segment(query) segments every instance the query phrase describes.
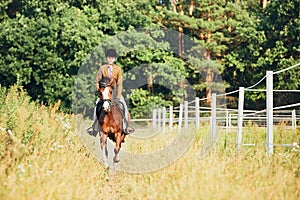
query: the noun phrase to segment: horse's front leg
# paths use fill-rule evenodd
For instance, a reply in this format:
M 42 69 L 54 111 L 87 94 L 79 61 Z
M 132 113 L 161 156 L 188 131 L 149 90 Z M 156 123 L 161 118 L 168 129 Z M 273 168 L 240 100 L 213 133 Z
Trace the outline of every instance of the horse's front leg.
M 115 154 L 114 159 L 113 157 L 113 161 L 116 163 L 120 161 L 119 160 L 118 154 L 120 150 L 120 147 L 122 140 L 121 132 L 117 133 L 115 137 L 116 137 L 116 145 L 114 150 Z
M 100 134 L 101 138 L 101 142 L 102 156 L 103 163 L 106 169 L 109 165 L 108 162 L 108 158 L 107 143 L 107 135 L 105 134 L 101 131 Z

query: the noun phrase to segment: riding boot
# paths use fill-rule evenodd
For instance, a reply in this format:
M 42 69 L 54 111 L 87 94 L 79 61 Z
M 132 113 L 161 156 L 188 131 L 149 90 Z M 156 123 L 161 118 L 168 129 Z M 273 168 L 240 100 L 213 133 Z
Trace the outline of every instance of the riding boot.
M 87 129 L 88 134 L 93 135 L 91 136 L 96 136 L 100 129 L 100 126 L 98 120 L 95 120 L 93 123 L 93 125 Z
M 127 136 L 127 134 L 131 134 L 134 133 L 135 129 L 134 131 L 134 128 L 129 126 L 129 124 L 128 124 L 126 119 L 123 119 L 123 125 L 124 123 L 123 128 L 124 132 Z

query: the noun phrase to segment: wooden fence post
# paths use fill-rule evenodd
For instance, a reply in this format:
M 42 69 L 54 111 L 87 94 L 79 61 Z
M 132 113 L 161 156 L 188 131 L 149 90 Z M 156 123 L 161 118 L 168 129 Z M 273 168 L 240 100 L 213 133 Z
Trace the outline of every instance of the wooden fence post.
M 229 132 L 229 112 L 226 108 L 226 134 L 230 133 Z
M 166 109 L 164 106 L 162 109 L 162 129 L 163 133 L 165 133 L 166 127 Z
M 294 108 L 292 111 L 292 127 L 294 131 L 297 127 L 296 116 L 296 111 Z
M 232 114 L 229 114 L 229 131 L 233 130 L 232 129 Z
M 170 114 L 169 119 L 169 125 L 170 131 L 172 131 L 173 125 L 173 106 L 169 106 L 169 116 Z
M 184 128 L 187 129 L 188 127 L 188 101 L 184 101 Z
M 180 134 L 182 126 L 183 111 L 183 104 L 180 104 L 179 117 L 178 121 L 179 119 L 178 124 L 178 131 Z
M 243 121 L 243 117 L 244 101 L 244 87 L 239 87 L 239 93 L 238 116 L 238 126 L 237 139 L 236 143 L 237 141 L 237 145 L 236 147 L 238 152 L 240 150 L 242 142 L 242 137 Z
M 155 129 L 157 128 L 157 109 L 153 109 L 152 112 L 152 128 Z
M 195 118 L 196 130 L 198 130 L 200 126 L 200 116 L 199 114 L 200 110 L 200 106 L 199 97 L 196 97 L 195 100 Z
M 212 124 L 211 129 L 212 127 L 211 131 L 212 129 L 212 141 L 214 145 L 216 142 L 216 133 L 217 129 L 216 116 L 216 108 L 217 104 L 216 101 L 217 103 L 216 97 L 216 93 L 213 93 L 212 96 L 212 108 L 211 112 L 212 112 L 211 114 L 212 118 L 211 116 L 212 121 L 211 119 Z
M 266 89 L 267 89 L 266 93 L 267 117 L 267 130 L 266 139 L 267 145 L 266 143 L 267 149 L 267 153 L 268 155 L 272 155 L 273 153 L 273 71 L 267 71 L 266 76 L 267 80 L 266 81 Z
M 162 110 L 160 107 L 158 110 L 158 130 L 161 131 L 161 127 L 162 119 L 160 118 L 162 118 L 161 114 L 162 116 Z

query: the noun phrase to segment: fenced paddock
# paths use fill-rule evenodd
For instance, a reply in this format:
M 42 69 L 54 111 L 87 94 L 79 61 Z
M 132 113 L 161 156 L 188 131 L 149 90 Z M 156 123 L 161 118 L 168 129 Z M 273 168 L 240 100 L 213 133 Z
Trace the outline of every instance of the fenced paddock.
M 277 90 L 273 88 L 273 76 L 294 68 L 300 66 L 300 63 L 295 65 L 275 72 L 271 71 L 267 71 L 265 76 L 255 84 L 247 88 L 241 87 L 235 91 L 223 94 L 212 94 L 212 102 L 211 107 L 200 107 L 200 102 L 208 99 L 204 98 L 201 99 L 197 97 L 193 101 L 189 102 L 186 101 L 178 107 L 160 108 L 152 110 L 152 128 L 159 130 L 162 135 L 167 127 L 172 131 L 173 125 L 177 126 L 179 131 L 193 124 L 197 129 L 201 128 L 200 124 L 207 121 L 210 125 L 210 131 L 211 137 L 216 143 L 217 130 L 220 130 L 220 134 L 227 134 L 231 132 L 236 132 L 236 140 L 235 144 L 238 152 L 242 146 L 266 146 L 266 152 L 271 155 L 273 151 L 274 146 L 293 147 L 299 147 L 297 140 L 290 143 L 274 143 L 274 133 L 273 126 L 276 126 L 284 124 L 286 128 L 296 130 L 300 119 L 300 110 L 298 109 L 300 105 L 300 97 L 297 103 L 275 107 L 273 107 L 273 92 L 300 92 L 300 90 Z M 254 92 L 266 92 L 266 109 L 257 111 L 255 110 L 244 110 L 244 100 L 245 92 Z M 254 124 L 257 126 L 265 129 L 265 142 L 261 141 L 260 143 L 249 143 L 243 142 L 243 131 L 248 124 Z M 222 108 L 217 106 L 217 99 L 234 93 L 239 93 L 238 105 L 238 109 L 230 109 Z M 265 80 L 266 82 L 266 89 L 255 89 L 256 86 Z

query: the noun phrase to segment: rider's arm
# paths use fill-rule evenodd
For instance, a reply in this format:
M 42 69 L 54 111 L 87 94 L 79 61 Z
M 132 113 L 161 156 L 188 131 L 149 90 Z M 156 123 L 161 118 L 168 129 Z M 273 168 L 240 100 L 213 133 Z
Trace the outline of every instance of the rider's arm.
M 103 72 L 102 68 L 104 67 L 101 66 L 98 71 L 96 77 L 96 91 L 100 90 L 99 89 L 99 82 L 101 81 L 103 74 Z
M 118 88 L 117 86 L 118 89 L 117 94 L 117 98 L 120 99 L 122 94 L 122 82 L 123 84 L 122 77 L 122 72 L 120 68 L 119 69 L 117 75 L 117 84 Z

